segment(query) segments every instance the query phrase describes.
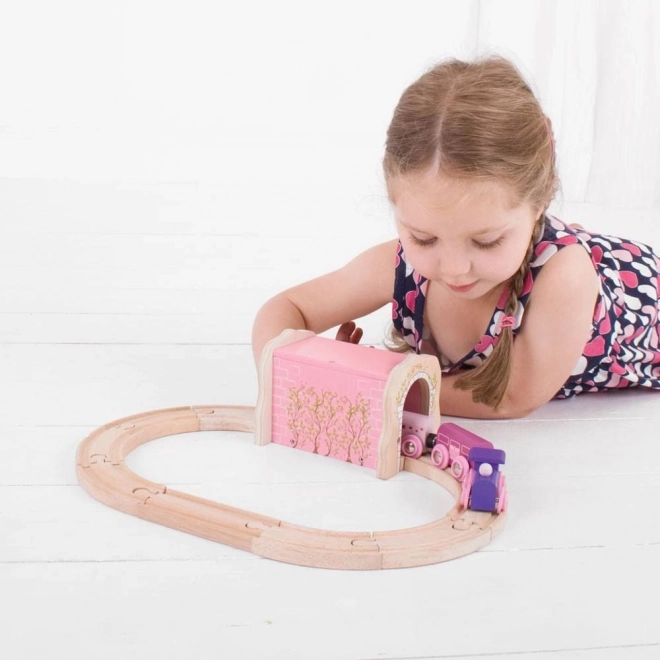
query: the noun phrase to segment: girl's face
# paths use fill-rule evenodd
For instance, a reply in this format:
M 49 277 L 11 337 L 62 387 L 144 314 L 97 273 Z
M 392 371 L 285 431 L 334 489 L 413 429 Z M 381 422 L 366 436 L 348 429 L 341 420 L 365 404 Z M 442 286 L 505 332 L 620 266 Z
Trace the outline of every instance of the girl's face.
M 432 281 L 440 284 L 453 294 L 463 299 L 477 300 L 488 295 L 517 272 L 527 252 L 538 213 L 529 203 L 510 209 L 511 190 L 506 186 L 495 182 L 452 178 L 429 171 L 422 174 L 408 175 L 388 181 L 398 232 L 407 260 L 417 272 Z

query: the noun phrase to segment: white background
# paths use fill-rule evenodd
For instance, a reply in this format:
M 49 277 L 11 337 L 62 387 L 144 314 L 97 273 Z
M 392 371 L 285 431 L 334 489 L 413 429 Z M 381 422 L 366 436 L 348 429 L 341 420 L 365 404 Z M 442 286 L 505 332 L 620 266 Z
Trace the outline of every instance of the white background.
M 505 532 L 486 549 L 461 560 L 422 569 L 357 574 L 290 567 L 169 530 L 108 509 L 90 498 L 76 483 L 74 456 L 79 441 L 97 426 L 130 414 L 163 407 L 210 403 L 254 405 L 257 391 L 249 344 L 252 318 L 268 297 L 287 286 L 340 266 L 362 249 L 394 235 L 380 168 L 387 125 L 402 90 L 439 59 L 497 53 L 510 57 L 527 77 L 554 126 L 563 191 L 551 209 L 566 221 L 660 245 L 660 6 L 652 1 L 561 1 L 145 2 L 2 1 L 0 15 L 0 521 L 0 649 L 3 658 L 427 658 L 512 656 L 518 660 L 656 658 L 660 644 L 657 601 L 660 536 L 655 523 L 660 492 L 657 395 L 631 392 L 552 402 L 523 421 L 464 423 L 506 450 L 511 509 Z M 130 467 L 156 481 L 302 524 L 339 529 L 393 528 L 431 521 L 450 506 L 446 495 L 406 474 L 386 484 L 343 465 L 253 447 L 243 434 L 216 434 L 165 439 L 136 451 Z M 364 320 L 367 341 L 379 343 L 390 316 L 387 308 Z

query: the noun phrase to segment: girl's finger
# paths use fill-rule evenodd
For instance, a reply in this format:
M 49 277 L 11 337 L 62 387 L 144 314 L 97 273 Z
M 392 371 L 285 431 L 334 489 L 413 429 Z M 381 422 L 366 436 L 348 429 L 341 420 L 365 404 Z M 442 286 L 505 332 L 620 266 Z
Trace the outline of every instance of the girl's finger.
M 336 334 L 336 340 L 340 341 L 351 342 L 351 337 L 355 329 L 355 323 L 351 321 L 342 324 L 339 328 Z

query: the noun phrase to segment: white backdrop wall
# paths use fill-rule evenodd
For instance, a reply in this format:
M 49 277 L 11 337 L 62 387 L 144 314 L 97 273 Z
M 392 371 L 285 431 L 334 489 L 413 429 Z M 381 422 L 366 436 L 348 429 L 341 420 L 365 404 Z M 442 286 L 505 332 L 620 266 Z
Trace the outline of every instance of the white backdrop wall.
M 466 58 L 492 50 L 510 56 L 529 77 L 553 122 L 558 141 L 565 199 L 643 208 L 660 202 L 660 7 L 652 0 L 402 0 L 241 2 L 168 0 L 13 2 L 3 1 L 0 25 L 0 128 L 0 176 L 62 178 L 78 181 L 234 179 L 243 184 L 248 180 L 354 179 L 378 161 L 387 124 L 400 92 L 429 65 L 446 56 Z
M 281 288 L 339 266 L 363 248 L 394 235 L 380 169 L 386 127 L 402 90 L 428 67 L 443 58 L 498 53 L 510 57 L 527 76 L 554 125 L 563 190 L 553 209 L 569 221 L 596 223 L 593 229 L 621 233 L 659 245 L 660 165 L 660 5 L 652 0 L 467 0 L 367 0 L 244 2 L 163 0 L 22 2 L 3 1 L 0 22 L 0 338 L 4 343 L 248 343 L 251 321 L 260 304 Z M 388 312 L 373 323 L 370 339 L 377 342 Z

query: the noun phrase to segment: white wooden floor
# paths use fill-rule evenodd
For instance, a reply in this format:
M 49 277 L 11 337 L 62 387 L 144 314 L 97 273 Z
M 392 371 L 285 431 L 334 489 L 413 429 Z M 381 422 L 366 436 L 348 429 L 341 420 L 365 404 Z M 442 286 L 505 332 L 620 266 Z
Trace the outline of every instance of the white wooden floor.
M 73 659 L 350 659 L 511 658 L 517 660 L 652 660 L 660 655 L 660 393 L 639 392 L 591 395 L 551 403 L 524 420 L 494 422 L 459 420 L 506 451 L 510 507 L 506 529 L 488 548 L 449 563 L 415 569 L 363 572 L 312 569 L 274 562 L 119 513 L 93 500 L 75 481 L 75 451 L 79 442 L 96 427 L 125 415 L 172 406 L 219 403 L 255 405 L 256 383 L 249 345 L 249 327 L 259 304 L 282 286 L 336 266 L 368 243 L 368 233 L 391 231 L 372 199 L 358 197 L 352 211 L 368 225 L 348 246 L 328 230 L 327 251 L 310 251 L 320 243 L 303 217 L 312 206 L 313 190 L 296 210 L 289 229 L 222 221 L 229 194 L 247 204 L 257 204 L 234 186 L 229 193 L 199 181 L 156 185 L 78 184 L 70 181 L 0 180 L 0 401 L 0 659 Z M 276 446 L 255 448 L 248 434 L 207 432 L 169 437 L 139 448 L 128 460 L 134 471 L 175 488 L 301 524 L 335 529 L 370 530 L 411 526 L 439 517 L 451 506 L 450 497 L 436 486 L 407 473 L 382 483 L 368 470 Z M 643 240 L 660 239 L 660 211 L 627 211 L 575 205 L 562 217 Z M 385 310 L 366 321 L 366 339 L 376 344 L 389 312 Z M 323 214 L 342 212 L 325 195 Z

